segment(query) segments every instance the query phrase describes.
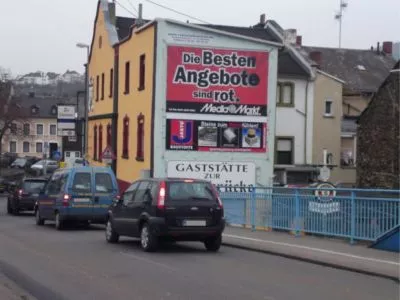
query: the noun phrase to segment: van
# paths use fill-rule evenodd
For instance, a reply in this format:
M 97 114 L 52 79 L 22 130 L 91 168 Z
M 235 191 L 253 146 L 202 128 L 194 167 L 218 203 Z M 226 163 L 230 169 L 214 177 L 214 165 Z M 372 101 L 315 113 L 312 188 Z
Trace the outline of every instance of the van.
M 49 180 L 44 188 L 39 195 L 35 208 L 36 225 L 44 225 L 46 220 L 50 220 L 55 221 L 55 226 L 57 230 L 61 230 L 67 222 L 71 223 L 90 224 L 90 223 L 105 224 L 107 217 L 109 207 L 118 197 L 119 191 L 116 178 L 111 168 L 105 167 L 76 167 L 56 170 Z

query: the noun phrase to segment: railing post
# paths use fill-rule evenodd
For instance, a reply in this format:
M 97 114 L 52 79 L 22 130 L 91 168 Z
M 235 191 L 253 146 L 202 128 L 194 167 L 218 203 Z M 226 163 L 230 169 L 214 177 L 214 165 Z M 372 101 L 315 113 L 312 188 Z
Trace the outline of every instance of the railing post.
M 255 231 L 256 229 L 256 194 L 256 187 L 253 187 L 251 195 L 251 225 L 252 231 Z
M 295 235 L 297 238 L 300 234 L 299 224 L 300 222 L 300 199 L 298 189 L 295 189 Z
M 353 244 L 355 243 L 355 235 L 356 217 L 356 207 L 355 198 L 356 196 L 354 191 L 352 189 L 351 194 L 351 213 L 350 217 L 351 219 L 350 238 L 350 243 Z

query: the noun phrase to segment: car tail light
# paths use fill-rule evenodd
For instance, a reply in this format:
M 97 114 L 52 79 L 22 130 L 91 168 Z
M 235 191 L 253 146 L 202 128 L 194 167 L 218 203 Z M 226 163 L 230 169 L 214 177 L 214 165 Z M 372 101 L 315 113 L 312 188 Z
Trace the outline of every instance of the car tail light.
M 213 185 L 212 186 L 214 194 L 217 199 L 218 205 L 221 209 L 223 208 L 223 204 L 218 192 L 217 188 Z
M 165 201 L 166 189 L 166 185 L 165 181 L 162 181 L 160 184 L 159 192 L 157 202 L 157 208 L 159 209 L 163 209 L 165 206 Z
M 23 193 L 23 189 L 19 189 L 18 193 L 20 197 L 21 196 L 22 196 Z
M 70 195 L 66 194 L 64 194 L 62 203 L 64 207 L 68 207 L 69 205 L 69 200 L 71 199 Z

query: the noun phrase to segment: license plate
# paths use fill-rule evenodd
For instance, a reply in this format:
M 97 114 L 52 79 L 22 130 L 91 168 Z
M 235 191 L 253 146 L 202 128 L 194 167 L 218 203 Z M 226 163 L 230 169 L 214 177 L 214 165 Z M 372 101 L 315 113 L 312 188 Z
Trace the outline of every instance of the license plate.
M 184 220 L 183 222 L 183 226 L 204 226 L 202 227 L 206 226 L 206 221 L 204 220 Z

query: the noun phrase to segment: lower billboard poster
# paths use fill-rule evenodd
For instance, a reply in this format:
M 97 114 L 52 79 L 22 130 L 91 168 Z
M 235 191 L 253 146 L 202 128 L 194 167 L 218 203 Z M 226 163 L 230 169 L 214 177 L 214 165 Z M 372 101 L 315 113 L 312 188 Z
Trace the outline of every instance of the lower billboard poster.
M 167 127 L 166 150 L 173 150 L 196 151 L 221 152 L 257 152 L 262 153 L 267 151 L 266 138 L 267 123 L 235 122 L 223 122 L 211 121 L 187 120 L 167 119 Z

